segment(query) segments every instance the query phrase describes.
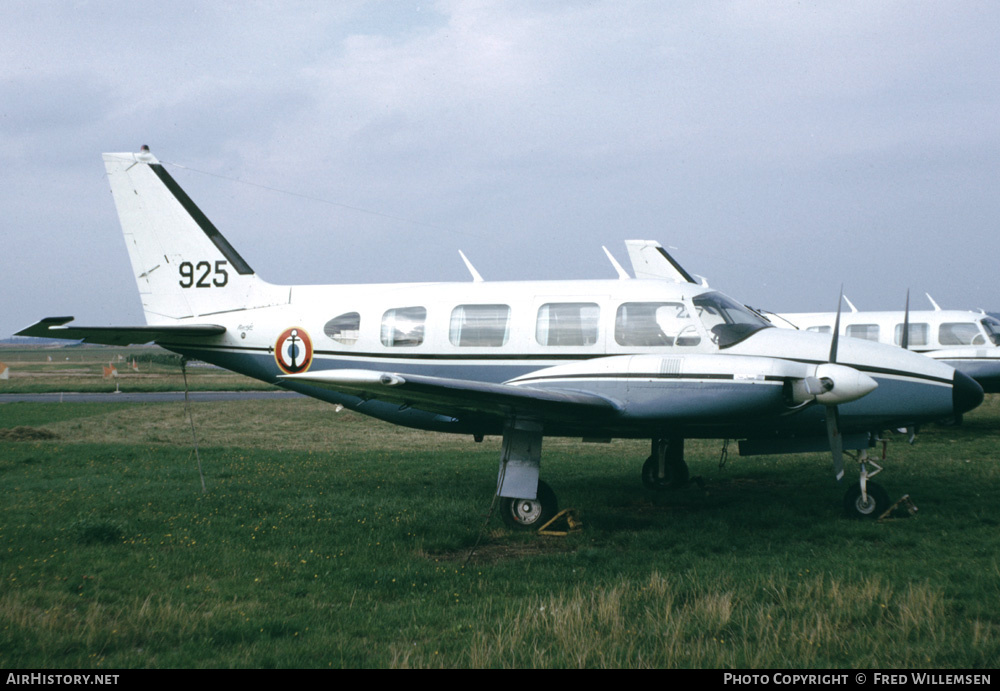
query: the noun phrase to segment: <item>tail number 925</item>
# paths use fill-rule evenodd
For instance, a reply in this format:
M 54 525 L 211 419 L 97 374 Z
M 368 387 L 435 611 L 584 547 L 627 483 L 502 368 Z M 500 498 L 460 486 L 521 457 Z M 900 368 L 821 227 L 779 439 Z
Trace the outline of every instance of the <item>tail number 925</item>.
M 185 288 L 195 287 L 199 288 L 224 287 L 228 282 L 228 273 L 226 269 L 227 260 L 219 260 L 214 263 L 214 268 L 207 260 L 195 263 L 185 261 L 179 265 L 180 287 Z

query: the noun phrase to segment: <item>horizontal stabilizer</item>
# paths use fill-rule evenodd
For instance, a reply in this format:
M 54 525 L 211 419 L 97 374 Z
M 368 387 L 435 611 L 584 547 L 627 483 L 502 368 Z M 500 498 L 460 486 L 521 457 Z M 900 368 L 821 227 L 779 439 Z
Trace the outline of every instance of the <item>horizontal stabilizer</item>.
M 201 338 L 222 335 L 226 330 L 224 326 L 209 324 L 121 326 L 100 327 L 78 326 L 65 326 L 74 317 L 48 317 L 20 331 L 16 335 L 21 336 L 73 340 L 82 340 L 88 343 L 111 345 L 132 345 L 163 341 L 171 341 L 181 338 Z
M 594 394 L 569 390 L 556 390 L 427 376 L 365 370 L 329 370 L 281 376 L 282 380 L 313 385 L 364 398 L 411 406 L 433 412 L 449 415 L 462 411 L 505 417 L 512 415 L 536 415 L 547 420 L 566 420 L 576 422 L 586 416 L 602 417 L 615 416 L 622 409 L 614 401 Z

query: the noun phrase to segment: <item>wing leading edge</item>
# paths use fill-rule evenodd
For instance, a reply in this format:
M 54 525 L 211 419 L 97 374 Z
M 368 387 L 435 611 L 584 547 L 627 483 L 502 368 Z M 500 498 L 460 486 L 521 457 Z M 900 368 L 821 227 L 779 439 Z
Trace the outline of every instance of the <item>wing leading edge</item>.
M 225 334 L 226 328 L 220 325 L 206 324 L 174 325 L 113 326 L 107 327 L 65 326 L 74 317 L 48 317 L 16 333 L 19 336 L 76 340 L 105 345 L 135 345 L 164 340 L 189 337 L 200 338 Z

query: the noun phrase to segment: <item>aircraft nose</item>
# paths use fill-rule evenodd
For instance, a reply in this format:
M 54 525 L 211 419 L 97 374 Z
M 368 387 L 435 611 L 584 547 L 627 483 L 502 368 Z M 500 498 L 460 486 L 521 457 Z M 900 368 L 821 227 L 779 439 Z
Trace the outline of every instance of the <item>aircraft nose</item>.
M 982 403 L 984 399 L 984 393 L 982 387 L 973 379 L 962 372 L 956 370 L 953 385 L 953 406 L 955 414 L 960 414 L 973 409 Z

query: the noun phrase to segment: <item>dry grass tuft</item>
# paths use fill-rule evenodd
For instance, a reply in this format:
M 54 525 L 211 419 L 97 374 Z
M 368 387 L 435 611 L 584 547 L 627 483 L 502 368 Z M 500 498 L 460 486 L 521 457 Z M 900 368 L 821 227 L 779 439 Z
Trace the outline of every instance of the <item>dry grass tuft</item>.
M 44 429 L 27 426 L 19 426 L 9 429 L 0 429 L 0 441 L 33 441 L 59 439 L 58 435 L 48 430 Z

